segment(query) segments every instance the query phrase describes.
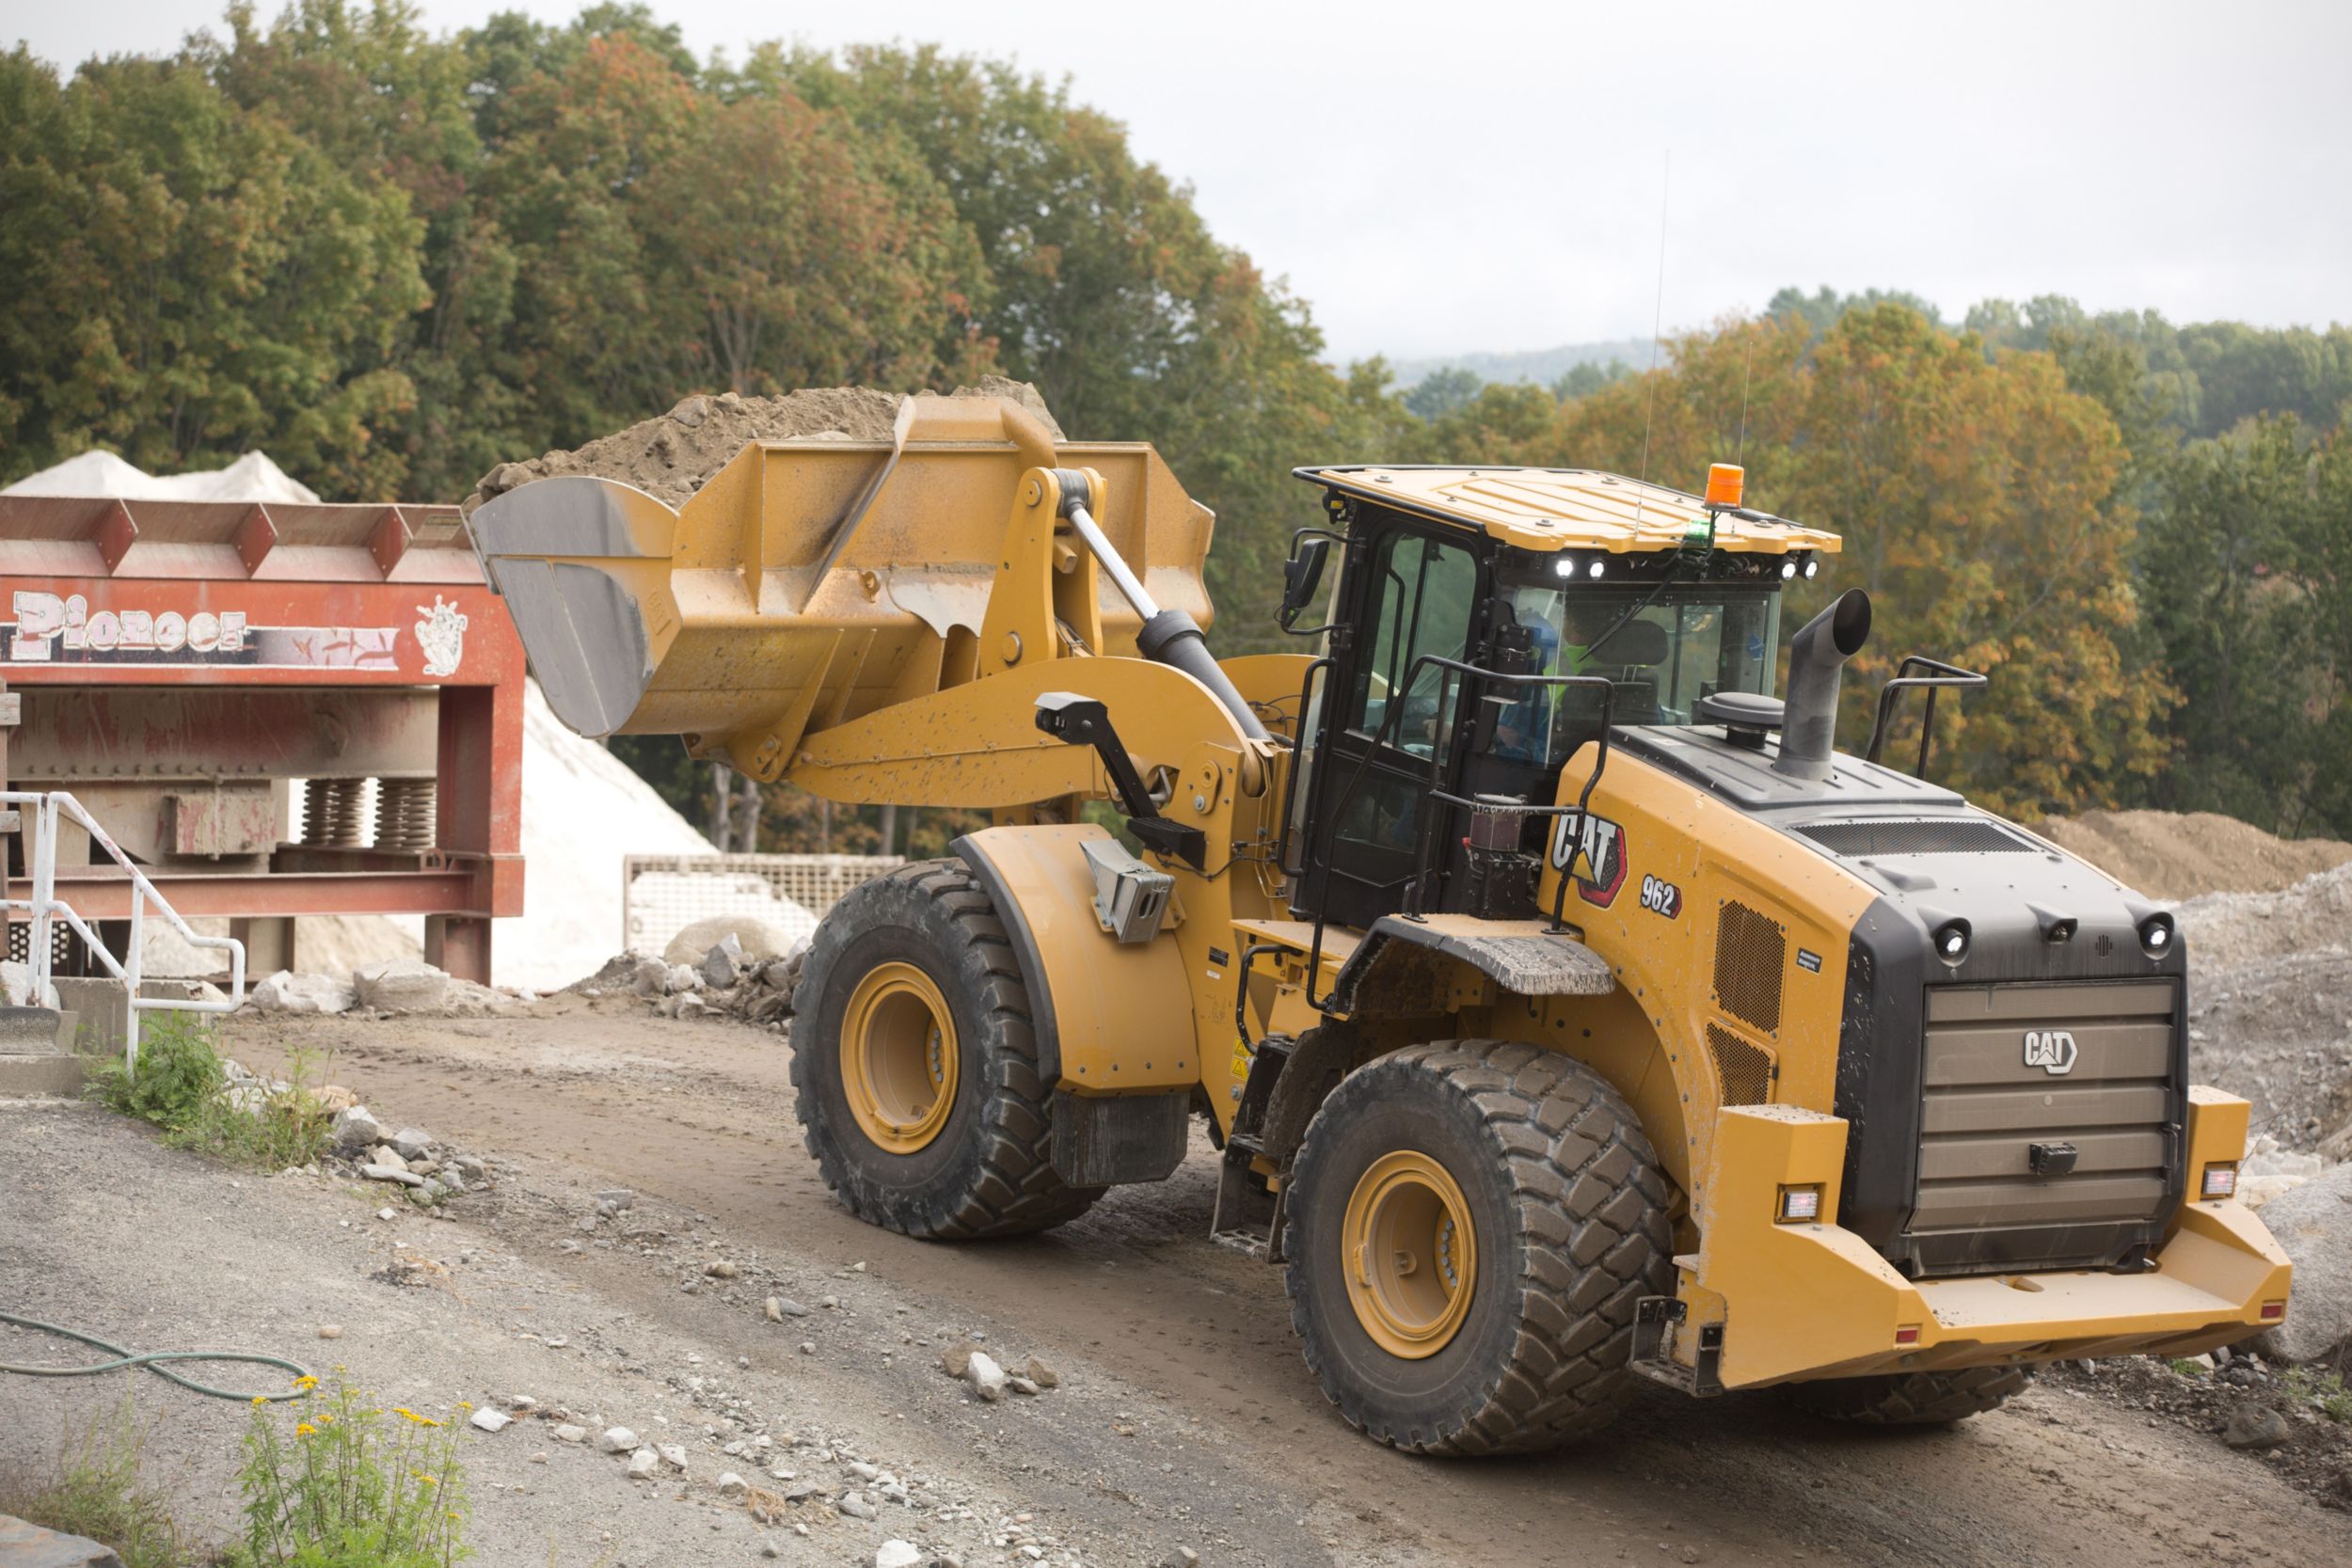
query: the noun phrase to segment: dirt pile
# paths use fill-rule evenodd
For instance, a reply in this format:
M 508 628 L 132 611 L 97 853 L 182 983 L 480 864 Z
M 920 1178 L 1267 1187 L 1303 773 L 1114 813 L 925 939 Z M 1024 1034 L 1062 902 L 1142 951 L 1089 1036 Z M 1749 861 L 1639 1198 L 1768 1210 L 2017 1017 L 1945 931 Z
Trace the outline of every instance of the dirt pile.
M 2217 892 L 2272 893 L 2352 861 L 2352 844 L 2322 839 L 2283 840 L 2249 824 L 2211 813 L 2180 814 L 2152 811 L 2096 811 L 2040 822 L 2035 830 L 2141 894 L 2159 899 L 2184 899 Z
M 807 388 L 776 398 L 743 397 L 732 392 L 687 397 L 669 412 L 567 451 L 551 451 L 534 460 L 503 464 L 484 477 L 463 505 L 468 514 L 487 499 L 538 478 L 582 474 L 617 480 L 642 489 L 674 507 L 681 504 L 749 443 L 761 440 L 811 439 L 888 443 L 903 394 L 861 388 Z M 955 388 L 950 397 L 1001 397 L 1019 404 L 1041 420 L 1058 439 L 1063 435 L 1034 386 L 991 375 L 975 387 Z

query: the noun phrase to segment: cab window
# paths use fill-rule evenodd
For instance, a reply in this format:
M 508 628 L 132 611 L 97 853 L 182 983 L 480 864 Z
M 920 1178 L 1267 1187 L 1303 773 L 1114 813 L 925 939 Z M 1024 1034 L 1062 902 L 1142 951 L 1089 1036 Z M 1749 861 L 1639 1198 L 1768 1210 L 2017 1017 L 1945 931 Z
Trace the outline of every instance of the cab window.
M 1465 660 L 1478 584 L 1476 559 L 1466 548 L 1415 533 L 1395 531 L 1378 544 L 1372 561 L 1376 586 L 1371 599 L 1370 624 L 1361 628 L 1367 652 L 1359 667 L 1348 727 L 1369 737 L 1386 729 L 1385 742 L 1418 757 L 1428 758 L 1450 730 L 1461 696 L 1462 677 L 1433 667 L 1413 668 L 1424 655 Z

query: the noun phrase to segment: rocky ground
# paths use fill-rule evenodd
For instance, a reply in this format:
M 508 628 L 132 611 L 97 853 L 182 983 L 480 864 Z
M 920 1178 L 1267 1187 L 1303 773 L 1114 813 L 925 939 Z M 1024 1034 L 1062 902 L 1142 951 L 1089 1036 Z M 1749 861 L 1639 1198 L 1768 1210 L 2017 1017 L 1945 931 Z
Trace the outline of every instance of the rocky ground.
M 1341 1423 L 1309 1380 L 1289 1330 L 1279 1271 L 1206 1239 L 1213 1175 L 1205 1147 L 1168 1183 L 1116 1192 L 1086 1218 L 1041 1239 L 991 1246 L 934 1247 L 862 1227 L 832 1203 L 801 1149 L 779 1035 L 725 1016 L 663 1017 L 622 990 L 477 1018 L 238 1016 L 227 1046 L 267 1071 L 296 1047 L 332 1053 L 332 1076 L 363 1093 L 386 1127 L 430 1129 L 437 1151 L 485 1166 L 428 1213 L 387 1199 L 393 1185 L 337 1176 L 242 1177 L 156 1148 L 142 1130 L 88 1109 L 0 1108 L 0 1300 L 148 1345 L 233 1344 L 337 1361 L 415 1407 L 531 1398 L 535 1405 L 501 1433 L 467 1433 L 486 1563 L 789 1560 L 866 1564 L 893 1538 L 964 1563 L 1162 1563 L 1188 1549 L 1207 1563 L 1897 1560 L 1940 1564 L 2337 1563 L 2351 1516 L 2332 1505 L 2342 1431 L 2298 1408 L 2276 1449 L 2232 1449 L 2214 1430 L 2223 1406 L 2167 1402 L 2263 1392 L 2153 1370 L 2058 1372 L 1998 1413 L 1947 1432 L 1867 1433 L 1813 1423 L 1767 1393 L 1700 1403 L 1651 1389 L 1609 1440 L 1551 1456 L 1495 1464 L 1433 1464 L 1374 1448 Z M 152 1386 L 138 1398 L 161 1417 L 198 1507 L 226 1521 L 228 1466 L 245 1411 Z M 59 1413 L 119 1396 L 119 1386 L 1 1384 L 0 1464 L 53 1440 Z M 939 1369 L 941 1354 L 968 1339 L 1017 1372 L 1038 1356 L 1060 1386 L 992 1402 Z M 654 1479 L 635 1481 L 594 1439 L 616 1423 L 656 1450 Z M 723 1495 L 727 1472 L 760 1491 Z

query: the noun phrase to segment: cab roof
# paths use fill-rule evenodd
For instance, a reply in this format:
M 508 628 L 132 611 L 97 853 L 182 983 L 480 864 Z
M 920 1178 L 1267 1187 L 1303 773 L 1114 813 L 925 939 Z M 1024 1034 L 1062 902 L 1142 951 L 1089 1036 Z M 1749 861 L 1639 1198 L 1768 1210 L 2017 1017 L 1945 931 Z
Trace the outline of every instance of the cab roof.
M 1691 529 L 1705 529 L 1708 510 L 1701 497 L 1601 471 L 1560 468 L 1349 466 L 1297 468 L 1295 475 L 1340 495 L 1358 498 L 1419 516 L 1478 530 L 1508 545 L 1538 552 L 1596 549 L 1621 554 L 1674 549 L 1684 543 Z M 1738 553 L 1838 552 L 1840 537 L 1748 508 L 1721 510 L 1713 537 L 1716 549 Z

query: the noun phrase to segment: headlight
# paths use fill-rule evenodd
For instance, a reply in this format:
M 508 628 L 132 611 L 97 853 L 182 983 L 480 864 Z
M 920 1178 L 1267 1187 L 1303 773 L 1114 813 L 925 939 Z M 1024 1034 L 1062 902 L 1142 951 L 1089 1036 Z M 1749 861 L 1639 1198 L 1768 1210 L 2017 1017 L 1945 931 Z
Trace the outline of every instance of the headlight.
M 1951 919 L 1935 928 L 1931 939 L 1937 957 L 1948 964 L 1957 964 L 1964 958 L 1968 950 L 1972 934 L 1969 923 L 1963 919 Z
M 2177 940 L 2177 931 L 2170 914 L 2159 913 L 2149 917 L 2138 926 L 2138 937 L 2144 952 L 2153 958 L 2165 956 L 2171 951 Z

